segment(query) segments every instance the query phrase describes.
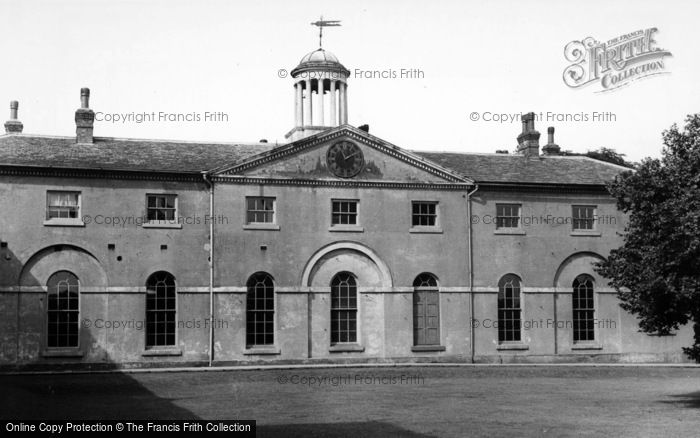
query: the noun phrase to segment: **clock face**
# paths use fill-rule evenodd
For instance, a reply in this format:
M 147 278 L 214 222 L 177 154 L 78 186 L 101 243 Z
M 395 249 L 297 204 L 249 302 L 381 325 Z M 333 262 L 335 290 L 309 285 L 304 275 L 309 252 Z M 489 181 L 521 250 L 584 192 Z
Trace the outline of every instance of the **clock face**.
M 347 141 L 341 141 L 329 147 L 327 154 L 327 167 L 337 176 L 343 178 L 350 178 L 356 176 L 362 169 L 364 165 L 364 158 L 361 149 L 354 143 Z

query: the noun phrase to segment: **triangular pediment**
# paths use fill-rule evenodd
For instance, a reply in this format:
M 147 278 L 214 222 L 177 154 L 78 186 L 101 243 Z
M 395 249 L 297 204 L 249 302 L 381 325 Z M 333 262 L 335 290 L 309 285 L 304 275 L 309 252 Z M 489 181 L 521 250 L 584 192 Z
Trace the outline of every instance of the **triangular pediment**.
M 343 125 L 297 141 L 274 148 L 264 153 L 251 157 L 243 162 L 217 169 L 212 174 L 219 177 L 241 177 L 288 180 L 345 181 L 389 183 L 449 184 L 472 185 L 473 181 L 418 155 L 400 148 L 349 125 Z M 356 154 L 362 156 L 362 161 L 353 172 L 352 164 L 357 159 Z M 338 152 L 340 143 L 348 151 L 346 156 Z M 343 166 L 347 166 L 348 170 L 344 171 Z

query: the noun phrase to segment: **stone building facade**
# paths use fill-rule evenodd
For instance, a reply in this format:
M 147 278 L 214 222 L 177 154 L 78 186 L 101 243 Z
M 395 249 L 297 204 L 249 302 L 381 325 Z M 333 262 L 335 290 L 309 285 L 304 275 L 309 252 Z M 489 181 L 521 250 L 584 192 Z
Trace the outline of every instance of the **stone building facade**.
M 516 154 L 411 152 L 348 124 L 348 71 L 330 52 L 320 49 L 306 55 L 294 71 L 295 125 L 283 145 L 202 143 L 95 137 L 88 89 L 81 90 L 81 108 L 76 111 L 76 137 L 25 135 L 14 102 L 0 147 L 0 277 L 0 366 L 133 366 L 199 364 L 424 361 L 492 362 L 621 361 L 684 361 L 681 350 L 693 336 L 686 327 L 671 337 L 642 334 L 634 317 L 621 310 L 615 293 L 592 267 L 620 243 L 625 220 L 604 185 L 625 168 L 587 158 L 560 155 L 550 127 L 548 143 L 541 148 L 532 113 L 524 116 Z

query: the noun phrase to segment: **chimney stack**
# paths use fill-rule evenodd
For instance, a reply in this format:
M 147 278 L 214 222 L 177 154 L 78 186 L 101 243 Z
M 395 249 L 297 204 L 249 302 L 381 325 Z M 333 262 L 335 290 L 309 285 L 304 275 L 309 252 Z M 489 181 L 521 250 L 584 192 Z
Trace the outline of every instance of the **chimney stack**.
M 535 115 L 534 111 L 521 116 L 523 132 L 517 137 L 518 145 L 517 152 L 526 156 L 539 156 L 539 142 L 540 134 L 534 127 Z
M 559 155 L 561 150 L 559 146 L 554 142 L 554 137 L 555 127 L 548 127 L 548 143 L 544 146 L 543 146 L 542 150 L 545 155 Z
M 21 121 L 18 120 L 18 101 L 10 101 L 10 119 L 4 123 L 6 134 L 22 133 L 23 129 L 23 125 Z
M 89 88 L 81 88 L 81 108 L 75 111 L 76 133 L 77 144 L 93 144 L 93 127 L 95 115 L 93 111 L 89 107 L 89 100 L 90 92 Z

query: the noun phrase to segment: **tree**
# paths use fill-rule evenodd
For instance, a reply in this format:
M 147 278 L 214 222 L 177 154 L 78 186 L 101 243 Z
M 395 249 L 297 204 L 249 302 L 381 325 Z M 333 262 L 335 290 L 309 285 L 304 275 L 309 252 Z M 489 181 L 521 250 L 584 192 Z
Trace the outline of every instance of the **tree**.
M 585 153 L 578 153 L 568 150 L 561 152 L 561 155 L 568 156 L 584 156 L 598 160 L 630 168 L 634 168 L 635 164 L 626 160 L 625 158 L 625 154 L 621 154 L 615 151 L 613 148 L 601 147 L 595 150 L 590 150 Z
M 611 163 L 627 167 L 633 167 L 633 165 L 625 160 L 625 154 L 618 153 L 613 149 L 604 147 L 600 147 L 599 149 L 592 151 L 588 151 L 585 156 L 596 159 L 602 161 Z
M 622 308 L 638 316 L 641 329 L 648 333 L 668 334 L 691 321 L 694 325 L 694 346 L 682 349 L 691 358 L 700 363 L 700 114 L 687 116 L 685 129 L 681 132 L 675 124 L 662 134 L 664 146 L 661 159 L 644 159 L 634 172 L 623 172 L 607 188 L 617 200 L 618 208 L 629 215 L 629 222 L 625 229 L 623 246 L 612 251 L 607 259 L 597 264 L 596 271 L 609 280 L 618 293 Z

